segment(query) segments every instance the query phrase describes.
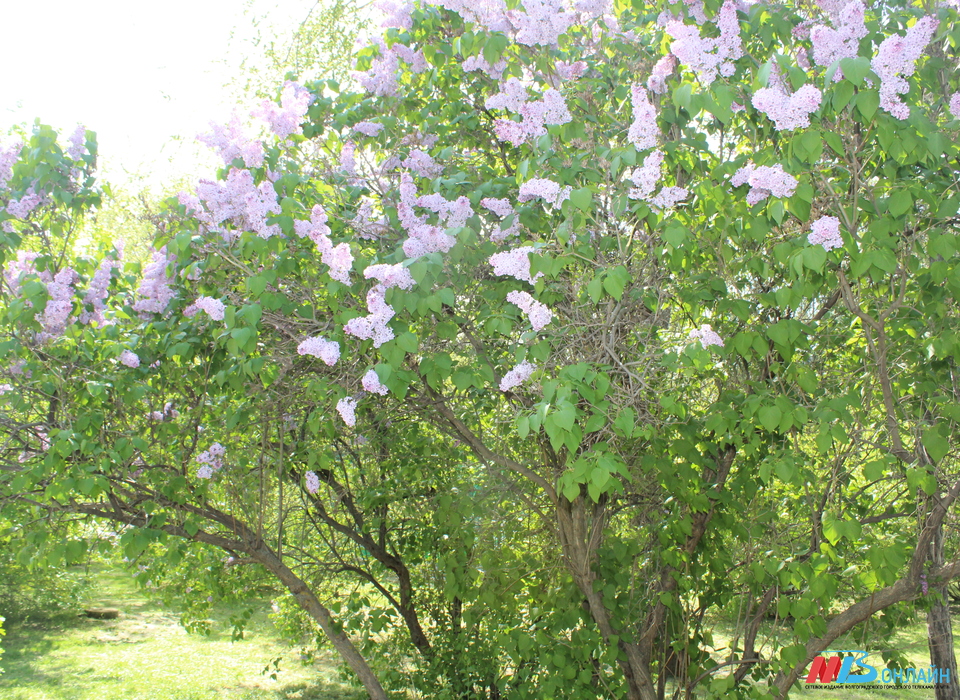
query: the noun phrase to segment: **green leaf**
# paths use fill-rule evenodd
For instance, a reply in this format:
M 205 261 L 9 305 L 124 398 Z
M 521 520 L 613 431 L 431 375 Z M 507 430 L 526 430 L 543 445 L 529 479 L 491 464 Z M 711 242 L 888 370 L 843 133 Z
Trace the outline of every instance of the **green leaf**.
M 878 92 L 874 89 L 859 92 L 856 97 L 856 108 L 865 119 L 869 121 L 873 119 L 879 105 L 880 100 Z
M 896 192 L 889 198 L 888 211 L 892 216 L 901 216 L 913 206 L 913 198 L 910 192 L 904 189 Z
M 932 427 L 925 430 L 922 435 L 922 444 L 934 463 L 939 463 L 950 451 L 950 442 L 942 436 L 936 427 Z
M 863 57 L 856 57 L 854 58 L 844 58 L 840 60 L 840 69 L 842 70 L 844 79 L 859 87 L 863 82 L 870 69 L 870 59 Z
M 570 200 L 574 206 L 583 211 L 588 211 L 592 205 L 592 191 L 588 188 L 584 187 L 573 191 L 570 196 Z
M 781 410 L 775 406 L 764 406 L 759 410 L 758 415 L 759 420 L 762 426 L 771 432 L 775 430 L 779 427 L 782 416 Z
M 567 402 L 563 402 L 552 414 L 553 420 L 557 426 L 565 430 L 569 430 L 574 426 L 576 415 L 576 410 L 574 406 Z

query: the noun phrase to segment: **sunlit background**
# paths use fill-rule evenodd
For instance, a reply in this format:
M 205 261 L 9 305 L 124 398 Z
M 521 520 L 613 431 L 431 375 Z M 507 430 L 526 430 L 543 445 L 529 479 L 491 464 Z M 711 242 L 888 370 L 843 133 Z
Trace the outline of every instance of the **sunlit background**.
M 31 2 L 3 2 L 4 41 L 0 42 L 0 62 L 7 68 L 0 84 L 0 130 L 5 131 L 15 124 L 30 124 L 37 118 L 67 134 L 79 123 L 97 132 L 100 145 L 100 172 L 110 182 L 156 186 L 194 176 L 215 163 L 194 140 L 198 133 L 206 130 L 211 120 L 226 121 L 240 95 L 236 80 L 244 56 L 254 52 L 257 32 L 290 33 L 310 12 L 317 0 L 166 0 L 157 3 L 128 0 L 38 0 Z

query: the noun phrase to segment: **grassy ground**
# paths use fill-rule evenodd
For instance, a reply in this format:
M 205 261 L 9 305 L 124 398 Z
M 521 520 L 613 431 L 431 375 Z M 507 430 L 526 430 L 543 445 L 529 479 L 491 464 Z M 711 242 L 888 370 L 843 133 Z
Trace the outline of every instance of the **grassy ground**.
M 338 682 L 331 656 L 305 667 L 300 663 L 297 652 L 277 639 L 264 612 L 254 617 L 244 639 L 233 643 L 225 609 L 210 636 L 189 635 L 180 627 L 177 616 L 147 601 L 126 572 L 106 570 L 98 574 L 99 590 L 89 605 L 121 609 L 119 620 L 68 618 L 37 624 L 10 625 L 4 641 L 3 673 L 0 677 L 0 698 L 10 700 L 357 700 L 361 694 Z M 282 657 L 277 681 L 262 672 L 276 657 Z

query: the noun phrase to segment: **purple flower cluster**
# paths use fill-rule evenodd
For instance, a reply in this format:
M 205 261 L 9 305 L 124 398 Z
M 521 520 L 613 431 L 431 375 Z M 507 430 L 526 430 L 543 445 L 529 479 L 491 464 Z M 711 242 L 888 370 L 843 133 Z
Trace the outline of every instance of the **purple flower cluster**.
M 346 141 L 341 148 L 339 166 L 341 171 L 352 177 L 356 175 L 356 163 L 354 155 L 356 146 L 353 141 Z
M 531 266 L 529 255 L 535 249 L 531 246 L 525 246 L 493 254 L 488 260 L 493 269 L 494 275 L 507 275 L 534 285 L 536 280 L 543 276 L 542 271 L 535 276 L 531 276 Z
M 231 222 L 237 230 L 255 232 L 262 238 L 269 238 L 280 233 L 279 225 L 267 223 L 267 215 L 278 215 L 280 211 L 277 195 L 272 182 L 264 180 L 259 186 L 255 184 L 252 172 L 233 168 L 228 174 L 226 181 L 201 180 L 197 188 L 198 201 L 185 202 L 182 196 L 181 202 L 194 209 L 194 217 L 209 230 L 219 232 L 225 240 L 229 241 L 236 237 L 236 233 L 222 228 L 224 222 Z M 199 206 L 199 200 L 206 206 L 206 212 Z
M 412 2 L 396 2 L 393 0 L 379 0 L 375 4 L 376 9 L 383 13 L 385 17 L 380 26 L 384 28 L 396 28 L 402 30 L 408 30 L 412 28 L 412 12 L 414 7 Z
M 951 96 L 949 104 L 949 109 L 954 118 L 960 119 L 960 92 L 956 92 Z
M 404 290 L 409 290 L 414 286 L 415 281 L 408 268 L 404 267 L 401 263 L 391 265 L 385 264 L 378 264 L 369 266 L 365 269 L 363 274 L 366 279 L 376 279 L 386 289 L 393 287 L 398 287 Z
M 785 172 L 781 165 L 769 166 L 757 166 L 752 163 L 748 163 L 737 171 L 731 179 L 731 186 L 738 187 L 744 184 L 749 184 L 751 188 L 745 200 L 751 205 L 757 204 L 770 196 L 779 197 L 787 197 L 792 196 L 798 183 L 794 177 Z
M 507 301 L 517 306 L 524 312 L 535 331 L 539 331 L 551 322 L 553 318 L 553 313 L 546 305 L 534 299 L 529 293 L 522 291 L 512 291 L 507 294 Z
M 83 155 L 87 153 L 86 144 L 86 128 L 82 125 L 78 125 L 69 138 L 70 146 L 67 151 L 67 156 L 73 160 L 78 161 L 82 159 Z
M 529 379 L 536 369 L 537 366 L 527 361 L 523 361 L 507 372 L 501 380 L 499 386 L 501 391 L 506 392 L 520 385 Z
M 538 138 L 546 134 L 546 125 L 561 125 L 569 122 L 572 118 L 564 99 L 557 90 L 550 88 L 544 92 L 541 100 L 531 102 L 526 87 L 516 78 L 511 78 L 501 87 L 501 91 L 487 98 L 484 105 L 489 109 L 504 109 L 522 117 L 521 123 L 506 119 L 498 119 L 495 124 L 495 130 L 499 139 L 519 145 L 530 139 Z
M 78 278 L 77 274 L 71 267 L 65 267 L 56 274 L 46 285 L 49 298 L 45 306 L 42 320 L 44 329 L 38 336 L 39 342 L 48 342 L 62 336 L 66 329 L 73 307 L 74 285 Z
M 368 121 L 362 121 L 353 126 L 353 130 L 358 133 L 368 136 L 373 137 L 377 136 L 384 127 L 384 125 L 376 122 Z
M 361 381 L 363 387 L 366 391 L 380 395 L 386 395 L 389 391 L 387 387 L 381 383 L 378 375 L 374 369 L 369 369 Z
M 506 61 L 501 59 L 494 64 L 489 64 L 482 55 L 466 57 L 461 65 L 462 69 L 466 72 L 470 72 L 478 70 L 482 71 L 495 80 L 499 81 L 502 77 L 503 72 L 507 66 Z
M 673 73 L 677 66 L 678 61 L 676 56 L 671 53 L 669 53 L 660 58 L 653 68 L 646 84 L 648 90 L 655 94 L 664 94 L 666 91 L 666 79 Z
M 515 217 L 512 224 L 505 228 L 502 225 L 490 235 L 490 240 L 496 243 L 501 243 L 508 238 L 519 234 L 519 221 L 516 217 L 516 212 L 507 198 L 483 198 L 479 204 L 502 219 L 505 219 L 511 216 Z
M 501 32 L 507 34 L 513 33 L 513 26 L 507 16 L 507 10 L 505 0 L 436 0 L 435 4 L 457 13 L 465 20 L 480 25 L 489 32 Z
M 628 197 L 648 202 L 655 211 L 662 211 L 672 209 L 689 195 L 688 189 L 680 187 L 664 187 L 655 196 L 653 193 L 660 178 L 664 156 L 663 152 L 657 148 L 646 157 L 642 166 L 635 169 L 629 177 L 636 187 L 629 189 Z
M 195 301 L 195 305 L 198 309 L 202 310 L 213 320 L 224 320 L 225 314 L 225 305 L 221 300 L 207 296 L 201 296 Z
M 113 271 L 119 268 L 119 262 L 111 258 L 104 258 L 91 280 L 83 300 L 85 305 L 89 304 L 93 307 L 92 311 L 84 310 L 80 317 L 80 323 L 94 323 L 98 325 L 103 325 L 105 321 L 103 313 L 106 308 L 105 302 Z
M 886 38 L 879 46 L 871 64 L 872 69 L 880 77 L 880 107 L 898 119 L 905 120 L 909 115 L 909 108 L 900 100 L 899 95 L 908 92 L 909 85 L 905 78 L 913 75 L 916 63 L 937 27 L 939 21 L 933 16 L 924 16 L 908 29 L 905 36 L 895 35 Z
M 403 167 L 413 171 L 422 177 L 431 179 L 436 177 L 442 172 L 442 167 L 427 153 L 419 149 L 412 149 L 408 157 L 400 163 Z
M 517 31 L 515 39 L 518 43 L 528 46 L 557 46 L 559 37 L 576 22 L 576 17 L 573 12 L 564 11 L 562 0 L 524 0 L 523 5 L 524 11 L 512 10 L 506 14 Z
M 175 260 L 174 256 L 167 256 L 165 247 L 153 253 L 152 262 L 147 265 L 144 271 L 144 276 L 136 293 L 141 299 L 134 303 L 133 307 L 142 317 L 151 313 L 163 314 L 176 294 L 172 286 L 173 278 L 167 274 L 168 265 Z
M 377 96 L 396 96 L 399 87 L 398 78 L 401 60 L 410 64 L 412 72 L 419 73 L 426 69 L 427 65 L 422 52 L 412 50 L 407 46 L 398 43 L 388 48 L 382 38 L 378 38 L 373 41 L 378 45 L 380 56 L 372 61 L 370 69 L 364 73 L 360 73 L 356 75 L 362 87 L 369 92 Z
M 31 185 L 19 200 L 10 200 L 6 207 L 7 211 L 14 217 L 21 220 L 26 219 L 33 210 L 43 202 L 43 196 L 35 192 Z
M 839 218 L 830 216 L 824 216 L 811 224 L 811 230 L 808 236 L 808 242 L 813 245 L 822 245 L 824 249 L 828 250 L 843 247 L 843 241 L 839 232 Z
M 12 177 L 12 170 L 13 166 L 17 161 L 24 146 L 23 142 L 17 141 L 5 147 L 0 147 L 0 188 L 5 188 Z
M 355 426 L 356 422 L 356 417 L 355 412 L 357 405 L 357 401 L 352 397 L 347 396 L 339 400 L 337 404 L 336 409 L 346 424 L 351 427 Z
M 201 453 L 196 457 L 196 461 L 202 465 L 197 471 L 197 477 L 203 479 L 209 479 L 224 466 L 223 458 L 225 455 L 225 449 L 220 443 L 213 443 L 208 450 Z
M 733 75 L 735 68 L 733 61 L 741 57 L 743 52 L 736 6 L 734 0 L 726 0 L 717 15 L 716 24 L 720 32 L 718 38 L 703 37 L 699 28 L 693 25 L 686 25 L 679 21 L 669 21 L 666 26 L 666 32 L 674 39 L 670 47 L 670 52 L 676 56 L 680 63 L 687 66 L 696 73 L 702 84 L 709 85 L 720 75 L 726 77 Z
M 638 84 L 633 84 L 631 94 L 631 100 L 633 111 L 633 121 L 628 130 L 628 140 L 639 152 L 656 147 L 658 138 L 660 134 L 657 124 L 656 113 L 649 99 L 645 88 Z
M 281 102 L 279 107 L 275 102 L 268 100 L 263 101 L 260 108 L 252 112 L 252 116 L 261 118 L 278 137 L 285 138 L 293 134 L 302 132 L 301 124 L 313 99 L 310 91 L 296 83 L 287 80 L 283 86 L 281 93 Z
M 693 342 L 700 342 L 704 348 L 714 345 L 721 347 L 724 346 L 723 340 L 712 328 L 708 323 L 700 327 L 702 328 L 691 331 L 688 337 L 688 341 Z
M 858 0 L 854 0 L 845 4 L 834 22 L 835 28 L 820 24 L 814 25 L 810 30 L 814 61 L 818 66 L 827 67 L 844 58 L 855 58 L 858 54 L 859 42 L 869 34 L 865 24 L 865 5 Z M 837 82 L 844 76 L 839 66 L 832 79 Z
M 334 366 L 339 359 L 341 354 L 339 342 L 334 341 L 329 341 L 321 337 L 310 337 L 300 343 L 297 349 L 298 354 L 303 355 L 309 355 L 320 358 L 323 362 L 329 366 Z
M 263 164 L 264 150 L 262 141 L 253 138 L 244 131 L 238 116 L 234 115 L 228 125 L 222 125 L 211 122 L 211 131 L 198 136 L 197 140 L 218 152 L 227 166 L 232 165 L 233 161 L 239 158 L 247 168 L 258 168 Z
M 386 303 L 385 298 L 386 287 L 381 284 L 377 284 L 368 291 L 366 298 L 369 314 L 364 317 L 359 317 L 352 319 L 345 324 L 343 331 L 360 339 L 369 339 L 373 341 L 374 347 L 379 347 L 384 343 L 392 340 L 395 336 L 391 328 L 387 325 L 395 314 L 394 309 Z
M 812 85 L 808 84 L 803 86 L 790 96 L 778 87 L 768 87 L 757 90 L 752 99 L 752 103 L 755 108 L 764 113 L 774 122 L 777 131 L 788 131 L 800 128 L 807 128 L 810 124 L 810 115 L 819 108 L 822 98 L 821 92 Z
M 525 202 L 538 198 L 542 199 L 553 206 L 558 207 L 569 197 L 573 189 L 569 186 L 561 187 L 559 184 L 548 179 L 539 178 L 526 181 L 519 187 L 518 201 Z
M 400 192 L 400 202 L 398 206 L 398 216 L 403 227 L 410 236 L 403 244 L 404 253 L 411 258 L 417 258 L 433 252 L 447 253 L 456 242 L 454 236 L 447 234 L 442 227 L 428 223 L 427 217 L 416 213 L 414 206 L 419 206 L 436 214 L 440 223 L 448 229 L 461 228 L 474 213 L 469 200 L 464 195 L 453 201 L 447 200 L 438 193 L 417 197 L 417 187 L 408 173 L 403 173 L 401 177 Z
M 585 72 L 587 68 L 587 64 L 583 61 L 569 62 L 560 60 L 555 65 L 555 69 L 558 76 L 563 80 L 575 80 L 581 77 Z
M 130 368 L 138 368 L 140 365 L 140 357 L 128 349 L 124 349 L 119 358 L 120 363 Z
M 311 494 L 315 494 L 319 491 L 320 485 L 320 481 L 316 473 L 312 471 L 307 471 L 304 476 L 305 486 L 306 490 Z

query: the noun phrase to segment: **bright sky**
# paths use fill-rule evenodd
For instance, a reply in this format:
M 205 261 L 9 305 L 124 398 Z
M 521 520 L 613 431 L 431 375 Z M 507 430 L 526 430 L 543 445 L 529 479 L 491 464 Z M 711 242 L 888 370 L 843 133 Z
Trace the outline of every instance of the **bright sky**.
M 194 136 L 208 128 L 209 121 L 227 121 L 232 109 L 225 85 L 237 69 L 242 40 L 254 34 L 242 0 L 4 0 L 3 9 L 4 40 L 0 43 L 0 64 L 6 68 L 0 83 L 0 133 L 16 123 L 31 124 L 36 117 L 59 129 L 65 139 L 78 123 L 97 132 L 100 146 L 100 171 L 114 183 L 128 178 L 124 173 L 140 173 L 155 185 L 186 175 L 196 175 L 202 147 L 194 146 Z M 258 3 L 289 28 L 304 17 L 315 0 L 274 0 Z M 239 40 L 229 41 L 234 29 Z M 212 168 L 215 160 L 205 159 Z

